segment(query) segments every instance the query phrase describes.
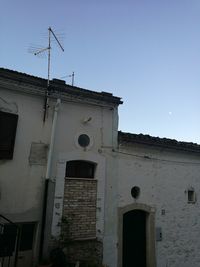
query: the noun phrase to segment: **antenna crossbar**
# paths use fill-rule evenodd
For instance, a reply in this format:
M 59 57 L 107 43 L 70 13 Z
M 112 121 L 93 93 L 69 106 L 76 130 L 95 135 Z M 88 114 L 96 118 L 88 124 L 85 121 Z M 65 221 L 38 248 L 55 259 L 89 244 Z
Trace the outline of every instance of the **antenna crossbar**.
M 56 36 L 50 26 L 49 29 L 49 30 L 53 35 L 58 44 L 63 52 L 64 52 L 64 49 Z
M 44 48 L 34 53 L 34 55 L 37 55 L 43 52 L 44 52 L 49 49 L 49 47 L 45 47 L 47 48 Z

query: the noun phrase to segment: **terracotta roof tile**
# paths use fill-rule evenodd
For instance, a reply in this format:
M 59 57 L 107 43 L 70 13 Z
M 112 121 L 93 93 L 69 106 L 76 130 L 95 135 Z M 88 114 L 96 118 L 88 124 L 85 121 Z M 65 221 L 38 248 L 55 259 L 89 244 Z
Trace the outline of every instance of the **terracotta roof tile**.
M 152 146 L 161 147 L 170 149 L 174 149 L 179 150 L 191 152 L 200 153 L 200 145 L 195 143 L 189 142 L 181 142 L 174 139 L 163 138 L 150 136 L 150 135 L 139 134 L 127 133 L 119 131 L 118 134 L 118 138 L 119 144 L 130 143 L 134 143 Z
M 99 101 L 103 101 L 108 103 L 112 103 L 118 105 L 123 103 L 120 97 L 113 96 L 111 93 L 103 92 L 99 92 L 93 91 L 78 87 L 65 84 L 65 81 L 60 80 L 58 79 L 54 79 L 50 81 L 50 87 L 49 87 L 52 92 L 61 92 L 67 95 L 81 96 L 84 97 L 94 99 Z M 12 80 L 23 83 L 26 83 L 31 85 L 45 88 L 47 84 L 47 80 L 46 79 L 34 76 L 28 74 L 15 71 L 3 68 L 0 68 L 0 77 L 5 79 Z

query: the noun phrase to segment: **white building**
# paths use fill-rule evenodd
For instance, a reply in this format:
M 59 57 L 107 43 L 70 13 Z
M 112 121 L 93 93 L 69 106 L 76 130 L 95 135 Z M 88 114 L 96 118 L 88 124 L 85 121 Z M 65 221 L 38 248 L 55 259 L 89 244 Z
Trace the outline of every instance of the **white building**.
M 16 224 L 21 231 L 18 256 L 15 249 L 10 249 L 11 264 L 22 267 L 35 265 L 40 257 L 46 253 L 56 243 L 65 244 L 65 249 L 68 259 L 74 262 L 79 261 L 83 263 L 88 261 L 95 264 L 102 263 L 110 267 L 139 267 L 168 266 L 197 267 L 200 263 L 199 249 L 200 245 L 199 236 L 200 231 L 198 194 L 200 190 L 199 174 L 200 166 L 200 146 L 195 144 L 180 142 L 173 140 L 118 132 L 118 105 L 122 103 L 120 98 L 104 92 L 99 93 L 67 85 L 62 81 L 53 79 L 47 92 L 46 90 L 47 80 L 5 69 L 0 69 L 0 190 L 1 238 L 0 245 L 2 249 L 10 245 L 3 240 L 11 228 L 13 235 L 6 239 L 12 242 L 16 227 L 6 221 L 8 219 Z M 8 262 L 8 257 L 4 257 L 4 264 Z

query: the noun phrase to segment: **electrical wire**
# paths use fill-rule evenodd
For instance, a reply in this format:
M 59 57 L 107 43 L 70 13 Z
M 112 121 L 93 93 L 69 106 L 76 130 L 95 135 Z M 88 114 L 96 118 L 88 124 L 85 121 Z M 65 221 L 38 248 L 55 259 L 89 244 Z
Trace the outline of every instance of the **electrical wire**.
M 200 165 L 200 161 L 199 163 L 197 162 L 181 161 L 172 160 L 162 159 L 157 158 L 149 156 L 145 156 L 144 154 L 144 156 L 130 153 L 124 152 L 117 150 L 113 150 L 113 152 L 126 155 L 132 156 L 137 158 L 141 158 L 147 160 L 151 160 L 165 162 L 173 163 L 182 164 Z

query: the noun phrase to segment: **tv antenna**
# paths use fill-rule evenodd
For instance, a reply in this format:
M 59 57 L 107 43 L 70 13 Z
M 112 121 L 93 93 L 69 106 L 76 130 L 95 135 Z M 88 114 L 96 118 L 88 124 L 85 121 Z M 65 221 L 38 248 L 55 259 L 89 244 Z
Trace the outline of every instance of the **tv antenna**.
M 38 55 L 46 51 L 48 51 L 48 70 L 47 87 L 45 93 L 44 111 L 43 120 L 45 122 L 48 106 L 49 87 L 50 83 L 50 75 L 51 57 L 51 52 L 52 46 L 51 48 L 52 37 L 53 37 L 62 51 L 64 52 L 64 49 L 59 41 L 51 27 L 49 27 L 48 30 L 48 46 L 45 48 L 43 48 L 35 52 L 34 55 Z
M 71 77 L 72 78 L 71 85 L 74 86 L 74 82 L 75 74 L 73 70 L 72 74 L 61 77 L 61 79 Z

